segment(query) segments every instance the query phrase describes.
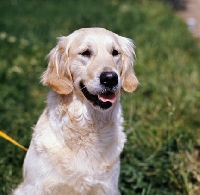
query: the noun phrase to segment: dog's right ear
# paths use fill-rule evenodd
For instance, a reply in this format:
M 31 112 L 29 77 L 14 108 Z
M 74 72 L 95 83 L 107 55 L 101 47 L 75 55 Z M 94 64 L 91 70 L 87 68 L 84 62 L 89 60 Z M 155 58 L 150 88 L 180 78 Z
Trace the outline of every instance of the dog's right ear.
M 60 37 L 57 46 L 53 49 L 51 51 L 47 56 L 48 60 L 49 60 L 47 69 L 43 74 L 41 78 L 41 80 L 42 84 L 50 87 L 55 91 L 60 94 L 66 95 L 70 94 L 73 90 L 72 78 L 69 67 L 68 60 L 68 54 L 69 44 L 71 44 L 67 41 L 67 37 Z

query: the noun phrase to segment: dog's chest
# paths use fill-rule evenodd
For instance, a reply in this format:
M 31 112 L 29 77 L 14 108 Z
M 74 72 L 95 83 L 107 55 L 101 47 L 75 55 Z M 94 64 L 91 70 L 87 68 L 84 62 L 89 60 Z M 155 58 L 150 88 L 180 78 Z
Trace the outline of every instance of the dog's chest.
M 112 182 L 112 178 L 119 177 L 111 175 L 113 174 L 118 175 L 119 163 L 119 155 L 123 148 L 125 140 L 125 135 L 122 130 L 122 125 L 123 119 L 121 116 L 121 110 L 115 111 L 115 117 L 111 111 L 109 114 L 100 116 L 95 113 L 89 115 L 84 109 L 86 108 L 76 109 L 74 107 L 72 111 L 64 109 L 60 106 L 59 109 L 49 110 L 45 111 L 35 128 L 34 139 L 34 144 L 41 160 L 41 171 L 37 173 L 42 177 L 46 175 L 45 181 L 51 180 L 52 183 L 56 181 L 57 189 L 66 188 L 60 186 L 77 186 L 77 189 L 84 187 L 83 191 L 90 191 L 91 186 L 105 186 Z

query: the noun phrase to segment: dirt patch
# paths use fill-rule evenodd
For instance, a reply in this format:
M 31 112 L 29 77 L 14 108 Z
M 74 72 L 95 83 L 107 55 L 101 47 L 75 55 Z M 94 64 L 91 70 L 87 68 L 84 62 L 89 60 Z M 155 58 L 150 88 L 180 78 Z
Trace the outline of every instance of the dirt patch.
M 180 17 L 188 24 L 188 27 L 193 35 L 196 37 L 200 37 L 200 0 L 187 0 L 186 3 L 185 9 L 177 12 Z

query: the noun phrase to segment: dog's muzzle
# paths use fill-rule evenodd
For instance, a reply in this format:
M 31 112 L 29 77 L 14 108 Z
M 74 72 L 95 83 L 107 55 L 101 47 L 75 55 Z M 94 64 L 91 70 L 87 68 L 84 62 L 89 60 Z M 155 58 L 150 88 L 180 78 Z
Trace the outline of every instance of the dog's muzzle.
M 97 106 L 101 108 L 102 109 L 107 109 L 111 107 L 112 105 L 116 100 L 116 92 L 118 88 L 118 75 L 114 72 L 102 72 L 100 75 L 100 84 L 102 89 L 100 93 L 96 94 L 91 94 L 86 87 L 81 81 L 80 86 L 80 88 L 85 97 L 95 106 Z

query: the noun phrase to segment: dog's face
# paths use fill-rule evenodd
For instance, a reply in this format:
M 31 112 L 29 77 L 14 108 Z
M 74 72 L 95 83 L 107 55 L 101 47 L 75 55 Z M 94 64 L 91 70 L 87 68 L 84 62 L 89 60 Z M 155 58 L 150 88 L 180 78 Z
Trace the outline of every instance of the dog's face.
M 74 92 L 87 99 L 94 106 L 103 109 L 108 109 L 114 104 L 118 97 L 121 88 L 128 92 L 134 91 L 138 85 L 138 81 L 133 71 L 133 56 L 134 52 L 131 40 L 117 35 L 111 32 L 101 28 L 90 28 L 86 29 L 81 29 L 66 37 L 60 37 L 58 44 L 49 54 L 49 65 L 42 77 L 42 82 L 43 84 L 51 87 L 56 93 L 67 95 Z

